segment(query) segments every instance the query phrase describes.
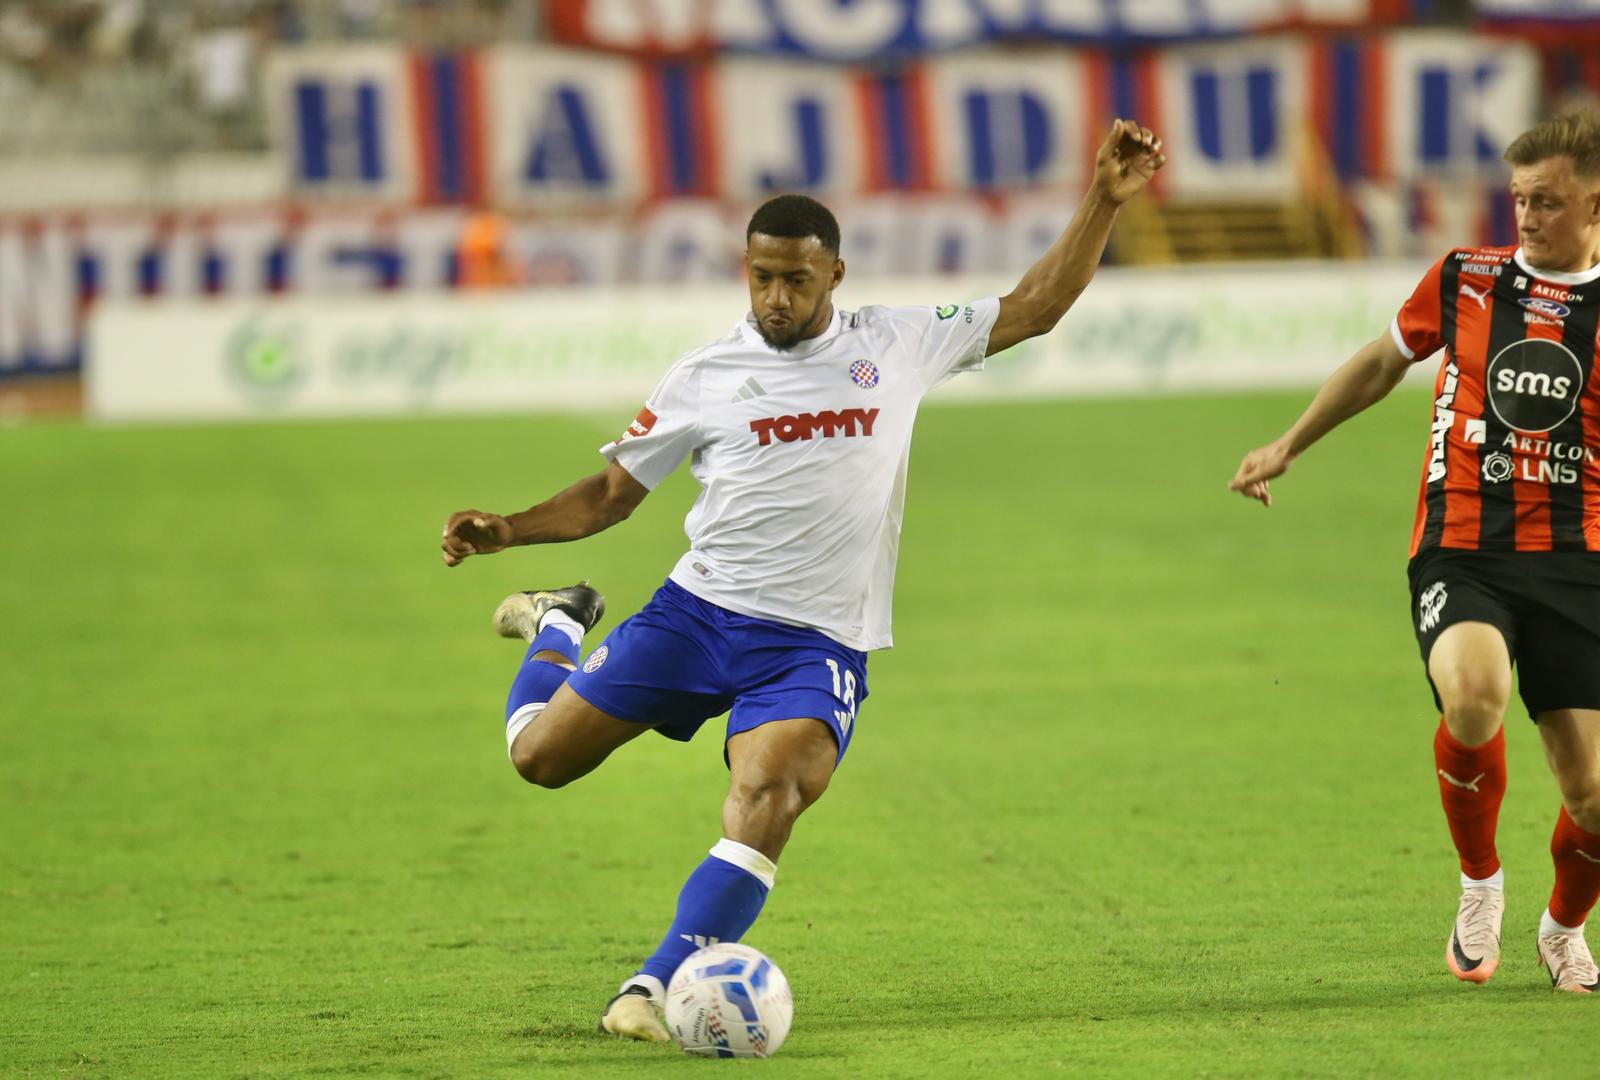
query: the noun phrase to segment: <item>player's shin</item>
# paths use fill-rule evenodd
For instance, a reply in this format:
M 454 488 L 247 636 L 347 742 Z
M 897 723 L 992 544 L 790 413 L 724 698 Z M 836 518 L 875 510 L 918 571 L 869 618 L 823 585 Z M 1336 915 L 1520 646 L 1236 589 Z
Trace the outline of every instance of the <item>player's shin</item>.
M 1500 869 L 1495 843 L 1497 819 L 1506 784 L 1505 745 L 1503 728 L 1484 744 L 1472 748 L 1453 738 L 1442 719 L 1434 737 L 1435 766 L 1442 804 L 1465 878 L 1480 881 L 1492 878 Z
M 683 960 L 699 948 L 717 942 L 737 942 L 757 919 L 775 877 L 776 864 L 759 852 L 743 844 L 723 838 L 711 850 L 710 854 L 690 876 L 680 892 L 675 919 L 660 945 L 630 982 L 637 982 L 659 994 Z
M 552 654 L 560 655 L 571 665 L 576 665 L 584 627 L 563 611 L 552 610 L 545 613 L 519 667 L 508 695 L 506 707 L 506 734 L 508 750 L 522 730 L 538 716 L 555 692 L 571 674 L 572 667 L 544 658 Z
M 1600 895 L 1600 835 L 1584 831 L 1562 807 L 1550 843 L 1555 872 L 1555 879 L 1547 916 L 1562 929 L 1573 930 L 1581 928 Z

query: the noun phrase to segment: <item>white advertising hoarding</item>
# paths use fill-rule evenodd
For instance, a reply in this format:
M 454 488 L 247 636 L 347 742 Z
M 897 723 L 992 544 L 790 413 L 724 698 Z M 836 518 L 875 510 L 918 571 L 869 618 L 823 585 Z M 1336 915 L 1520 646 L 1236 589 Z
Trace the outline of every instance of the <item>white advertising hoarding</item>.
M 92 319 L 86 390 L 90 415 L 99 420 L 191 420 L 615 409 L 629 414 L 682 352 L 724 335 L 747 308 L 745 294 L 736 284 L 687 288 L 573 289 L 473 296 L 447 293 L 337 299 L 124 301 L 100 305 Z M 941 400 L 1170 392 L 1197 389 L 1249 389 L 1316 384 L 1362 343 L 1381 335 L 1426 268 L 1416 264 L 1319 263 L 1252 267 L 1103 270 L 1056 331 L 991 359 L 987 372 L 957 378 L 934 395 Z M 845 282 L 835 299 L 845 309 L 870 304 L 947 304 L 1008 291 L 1014 281 L 865 279 Z

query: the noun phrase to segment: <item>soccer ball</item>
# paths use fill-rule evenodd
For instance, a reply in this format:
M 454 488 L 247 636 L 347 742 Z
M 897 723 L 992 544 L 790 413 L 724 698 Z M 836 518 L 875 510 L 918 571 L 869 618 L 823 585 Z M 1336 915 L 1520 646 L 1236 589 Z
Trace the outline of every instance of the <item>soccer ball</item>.
M 705 1057 L 767 1057 L 778 1051 L 790 1028 L 794 1005 L 786 978 L 775 964 L 761 952 L 744 944 L 722 943 L 697 950 L 680 965 L 668 985 L 664 1008 L 666 1027 L 687 1054 Z

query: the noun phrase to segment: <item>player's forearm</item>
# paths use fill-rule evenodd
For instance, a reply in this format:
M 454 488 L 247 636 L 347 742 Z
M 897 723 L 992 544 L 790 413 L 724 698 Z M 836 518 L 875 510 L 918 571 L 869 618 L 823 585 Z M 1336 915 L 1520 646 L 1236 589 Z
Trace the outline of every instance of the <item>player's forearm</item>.
M 574 484 L 547 500 L 524 511 L 506 516 L 513 530 L 511 545 L 516 546 L 573 541 L 597 534 L 627 518 L 633 509 L 612 498 L 604 473 L 597 473 Z
M 1095 186 L 1091 186 L 1067 227 L 1047 252 L 1023 275 L 1010 297 L 1026 305 L 1043 333 L 1053 327 L 1090 283 L 1102 257 L 1117 216 L 1118 205 Z
M 1303 414 L 1281 439 L 1291 455 L 1297 456 L 1339 425 L 1379 401 L 1394 389 L 1404 375 L 1404 369 L 1385 363 L 1382 340 L 1367 344 L 1330 376 Z

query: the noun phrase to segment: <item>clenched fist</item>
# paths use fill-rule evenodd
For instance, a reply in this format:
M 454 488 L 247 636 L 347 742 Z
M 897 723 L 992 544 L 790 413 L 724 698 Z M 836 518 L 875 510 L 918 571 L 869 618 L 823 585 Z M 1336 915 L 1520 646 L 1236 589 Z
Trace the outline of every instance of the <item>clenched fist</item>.
M 509 546 L 513 538 L 512 526 L 506 518 L 496 514 L 475 510 L 465 510 L 451 515 L 443 531 L 441 544 L 443 561 L 448 566 L 456 566 L 470 556 L 497 553 Z

